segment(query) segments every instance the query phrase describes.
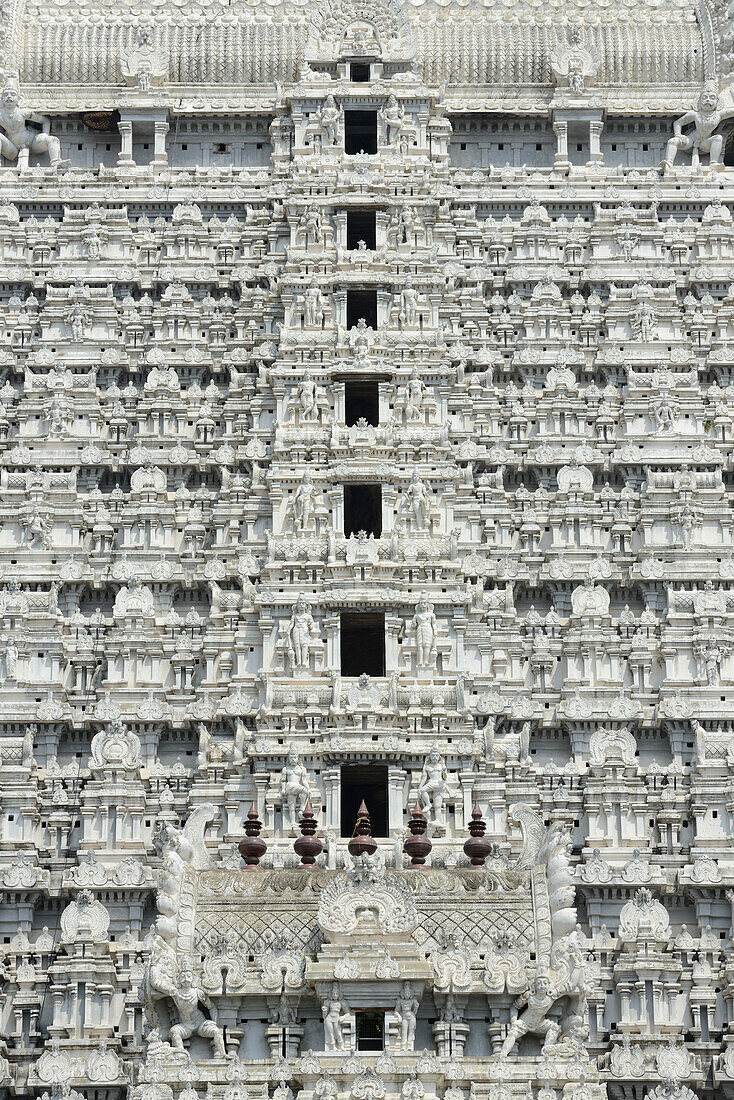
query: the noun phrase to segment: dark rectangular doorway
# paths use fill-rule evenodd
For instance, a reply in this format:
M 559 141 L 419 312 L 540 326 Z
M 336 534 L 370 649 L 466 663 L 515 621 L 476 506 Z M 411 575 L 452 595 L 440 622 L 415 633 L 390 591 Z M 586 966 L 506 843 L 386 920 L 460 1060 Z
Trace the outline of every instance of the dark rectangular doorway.
M 376 210 L 360 209 L 352 209 L 347 211 L 347 249 L 356 250 L 362 240 L 368 250 L 374 250 L 376 246 Z
M 388 786 L 388 770 L 386 765 L 378 764 L 360 764 L 356 765 L 341 765 L 341 836 L 350 837 L 354 830 L 360 805 L 364 799 L 370 816 L 372 836 L 385 837 L 389 835 L 387 806 Z
M 363 419 L 370 425 L 379 426 L 379 394 L 378 381 L 371 379 L 355 379 L 345 381 L 345 421 L 347 426 L 351 426 Z
M 372 155 L 377 154 L 377 110 L 345 110 L 344 115 L 345 137 L 345 152 L 350 155 L 361 153 Z
M 348 538 L 352 535 L 358 535 L 361 531 L 378 538 L 382 535 L 382 513 L 381 486 L 377 484 L 346 484 L 344 488 L 344 533 Z
M 365 321 L 366 325 L 373 329 L 377 329 L 377 289 L 363 288 L 352 288 L 347 291 L 347 329 L 353 329 L 361 319 Z
M 340 619 L 341 672 L 343 676 L 358 677 L 364 674 L 375 677 L 385 676 L 385 631 L 384 612 L 341 612 Z

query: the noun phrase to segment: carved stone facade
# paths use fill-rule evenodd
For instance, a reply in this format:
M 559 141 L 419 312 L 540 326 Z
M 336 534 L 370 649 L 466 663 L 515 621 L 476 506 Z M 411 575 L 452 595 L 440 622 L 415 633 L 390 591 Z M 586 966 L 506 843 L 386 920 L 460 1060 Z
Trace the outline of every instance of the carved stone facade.
M 734 1097 L 734 166 L 734 17 L 729 4 L 695 0 L 339 0 L 312 6 L 296 0 L 133 0 L 122 10 L 104 0 L 12 0 L 3 8 L 0 116 L 0 690 L 0 1086 L 3 1095 L 71 1100 L 704 1100 Z

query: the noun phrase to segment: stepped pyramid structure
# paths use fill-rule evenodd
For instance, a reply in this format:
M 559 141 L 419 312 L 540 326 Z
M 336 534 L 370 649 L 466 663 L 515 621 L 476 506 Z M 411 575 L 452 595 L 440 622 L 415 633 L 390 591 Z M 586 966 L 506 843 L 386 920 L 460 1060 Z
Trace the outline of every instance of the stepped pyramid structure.
M 3 11 L 0 116 L 0 1096 L 60 1100 L 722 1100 L 734 1097 L 734 220 L 734 8 L 721 0 L 187 0 L 9 0 Z

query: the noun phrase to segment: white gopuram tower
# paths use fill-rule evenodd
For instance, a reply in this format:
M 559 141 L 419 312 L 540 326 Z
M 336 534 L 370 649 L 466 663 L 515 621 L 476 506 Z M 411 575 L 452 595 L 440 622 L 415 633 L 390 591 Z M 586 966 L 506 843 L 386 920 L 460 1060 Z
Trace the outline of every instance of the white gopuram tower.
M 732 1100 L 734 1096 L 734 135 L 734 10 L 721 0 L 134 0 L 8 0 L 0 39 L 0 1100 Z

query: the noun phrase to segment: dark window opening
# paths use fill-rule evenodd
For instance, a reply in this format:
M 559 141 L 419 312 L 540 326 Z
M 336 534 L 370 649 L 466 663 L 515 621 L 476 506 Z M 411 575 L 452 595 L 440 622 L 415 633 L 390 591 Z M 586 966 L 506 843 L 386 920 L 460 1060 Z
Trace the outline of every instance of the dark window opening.
M 347 248 L 351 250 L 358 249 L 360 241 L 363 241 L 367 249 L 374 250 L 376 246 L 376 212 L 372 210 L 357 209 L 347 211 Z
M 229 153 L 230 149 L 228 144 L 224 143 L 216 143 L 214 147 L 214 154 L 225 154 Z
M 369 379 L 356 379 L 345 382 L 345 421 L 347 426 L 351 426 L 363 419 L 369 424 L 375 426 L 379 425 L 379 396 L 378 381 Z
M 372 289 L 360 289 L 348 289 L 347 294 L 347 328 L 350 329 L 356 326 L 362 318 L 368 327 L 377 329 L 377 291 Z
M 377 153 L 377 112 L 373 110 L 346 110 L 344 114 L 345 136 L 345 153 L 352 155 L 362 153 L 373 155 Z
M 350 72 L 352 82 L 368 82 L 370 79 L 370 65 L 365 63 L 351 63 Z
M 365 531 L 368 535 L 381 536 L 382 526 L 381 486 L 373 484 L 353 484 L 344 486 L 344 534 L 348 537 L 352 535 L 358 535 L 360 531 Z
M 373 1009 L 371 1010 L 357 1010 L 355 1014 L 356 1036 L 357 1051 L 384 1051 L 384 1031 L 385 1009 Z
M 380 764 L 363 764 L 359 765 L 341 765 L 341 836 L 350 838 L 354 831 L 358 811 L 363 799 L 367 807 L 370 817 L 372 835 L 376 837 L 388 837 L 387 799 L 388 787 L 388 767 Z
M 723 162 L 725 166 L 734 166 L 734 128 L 730 128 L 725 134 L 724 145 L 724 151 Z
M 385 676 L 385 635 L 384 612 L 342 612 L 340 618 L 340 627 L 341 672 L 343 676 L 358 677 L 364 674 L 375 677 Z

